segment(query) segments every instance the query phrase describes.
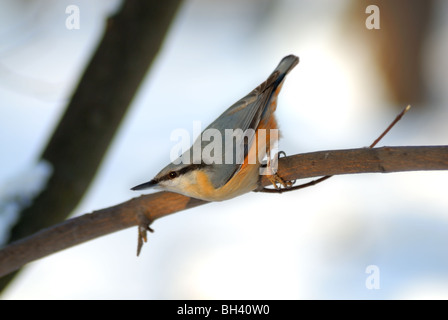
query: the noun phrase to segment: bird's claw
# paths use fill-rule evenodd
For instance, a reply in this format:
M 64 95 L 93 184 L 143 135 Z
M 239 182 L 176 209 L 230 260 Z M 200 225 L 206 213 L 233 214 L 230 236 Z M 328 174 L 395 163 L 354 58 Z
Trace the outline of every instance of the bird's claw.
M 279 190 L 284 189 L 288 189 L 292 187 L 295 182 L 295 180 L 293 181 L 286 180 L 281 177 L 276 173 L 275 174 L 267 176 L 268 180 L 269 179 L 273 185 L 275 189 Z
M 295 184 L 296 180 L 286 180 L 279 176 L 277 172 L 276 172 L 271 175 L 266 176 L 271 182 L 276 190 L 287 189 L 291 188 L 291 187 Z M 279 158 L 284 157 L 286 157 L 286 153 L 283 151 L 279 151 L 276 156 Z

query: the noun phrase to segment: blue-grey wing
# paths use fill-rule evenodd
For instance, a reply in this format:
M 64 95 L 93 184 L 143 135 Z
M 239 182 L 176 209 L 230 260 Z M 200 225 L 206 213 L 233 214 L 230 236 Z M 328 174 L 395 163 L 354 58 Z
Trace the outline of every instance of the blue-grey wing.
M 215 188 L 221 187 L 229 181 L 240 168 L 254 140 L 254 133 L 268 108 L 271 102 L 272 96 L 288 72 L 298 63 L 298 57 L 291 55 L 282 59 L 278 66 L 265 82 L 261 84 L 251 92 L 231 106 L 206 128 L 195 143 L 201 143 L 201 151 L 212 142 L 215 147 L 219 142 L 210 140 L 208 141 L 200 140 L 204 135 L 207 130 L 213 129 L 214 133 L 219 132 L 221 137 L 221 147 L 214 151 L 221 151 L 220 159 L 222 163 L 213 165 L 208 169 L 216 171 L 211 176 L 211 181 Z M 212 159 L 207 159 L 208 153 L 203 151 L 202 160 L 206 162 Z M 216 154 L 213 154 L 213 159 L 217 160 Z M 230 149 L 233 153 L 229 156 Z M 229 138 L 232 132 L 232 139 Z

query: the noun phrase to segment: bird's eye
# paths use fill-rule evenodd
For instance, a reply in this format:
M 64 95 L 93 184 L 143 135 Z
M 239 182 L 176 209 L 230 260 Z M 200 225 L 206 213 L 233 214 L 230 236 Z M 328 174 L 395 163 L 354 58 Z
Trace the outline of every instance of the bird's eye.
M 178 176 L 177 172 L 173 171 L 168 174 L 168 175 L 170 179 L 173 179 L 177 177 Z

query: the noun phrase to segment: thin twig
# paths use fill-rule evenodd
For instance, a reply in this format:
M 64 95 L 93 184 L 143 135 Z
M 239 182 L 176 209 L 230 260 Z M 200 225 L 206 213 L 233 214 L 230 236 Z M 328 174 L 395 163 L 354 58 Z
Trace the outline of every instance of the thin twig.
M 379 137 L 369 146 L 369 148 L 373 148 L 392 128 L 404 115 L 406 112 L 410 110 L 411 106 L 412 105 L 407 105 L 394 120 Z
M 313 180 L 309 182 L 293 186 L 282 188 L 275 188 L 273 189 L 264 187 L 256 191 L 258 192 L 271 193 L 281 193 L 293 191 L 316 185 L 332 177 L 332 175 L 327 175 L 320 178 Z M 408 105 L 400 112 L 387 128 L 383 132 L 368 148 L 373 148 L 392 128 L 403 116 L 412 106 Z

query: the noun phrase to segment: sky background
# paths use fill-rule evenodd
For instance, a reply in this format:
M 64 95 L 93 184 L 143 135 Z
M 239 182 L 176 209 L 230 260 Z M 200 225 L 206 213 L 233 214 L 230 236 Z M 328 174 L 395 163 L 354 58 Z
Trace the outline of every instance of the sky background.
M 367 299 L 448 298 L 448 222 L 447 171 L 337 176 L 318 186 L 280 195 L 250 193 L 228 201 L 212 203 L 164 217 L 151 225 L 155 229 L 139 258 L 135 256 L 138 228 L 121 231 L 60 252 L 30 264 L 0 298 L 5 299 Z M 73 214 L 78 215 L 120 203 L 140 195 L 129 188 L 149 180 L 169 162 L 170 149 L 176 144 L 169 139 L 172 130 L 181 128 L 193 132 L 193 121 L 201 121 L 204 128 L 227 108 L 265 80 L 284 56 L 294 54 L 300 57 L 300 63 L 287 77 L 278 101 L 277 116 L 281 131 L 280 149 L 289 154 L 367 146 L 382 132 L 403 106 L 395 104 L 389 97 L 380 73 L 374 62 L 368 40 L 357 31 L 365 30 L 363 15 L 357 24 L 349 24 L 348 13 L 353 2 L 340 0 L 264 1 L 216 1 L 194 0 L 184 2 L 178 13 L 163 47 L 134 100 L 89 191 Z M 117 7 L 118 1 L 67 1 L 57 0 L 24 1 L 0 0 L 0 200 L 28 185 L 45 171 L 35 164 L 59 119 L 82 72 L 103 32 L 105 19 Z M 414 107 L 381 142 L 379 146 L 447 145 L 448 57 L 448 2 L 436 1 L 429 35 L 424 48 L 424 75 L 432 96 L 429 103 Z M 67 30 L 65 7 L 75 3 L 80 9 L 80 30 Z M 378 266 L 380 289 L 366 288 L 368 265 Z M 0 212 L 0 223 L 4 226 L 12 218 Z

